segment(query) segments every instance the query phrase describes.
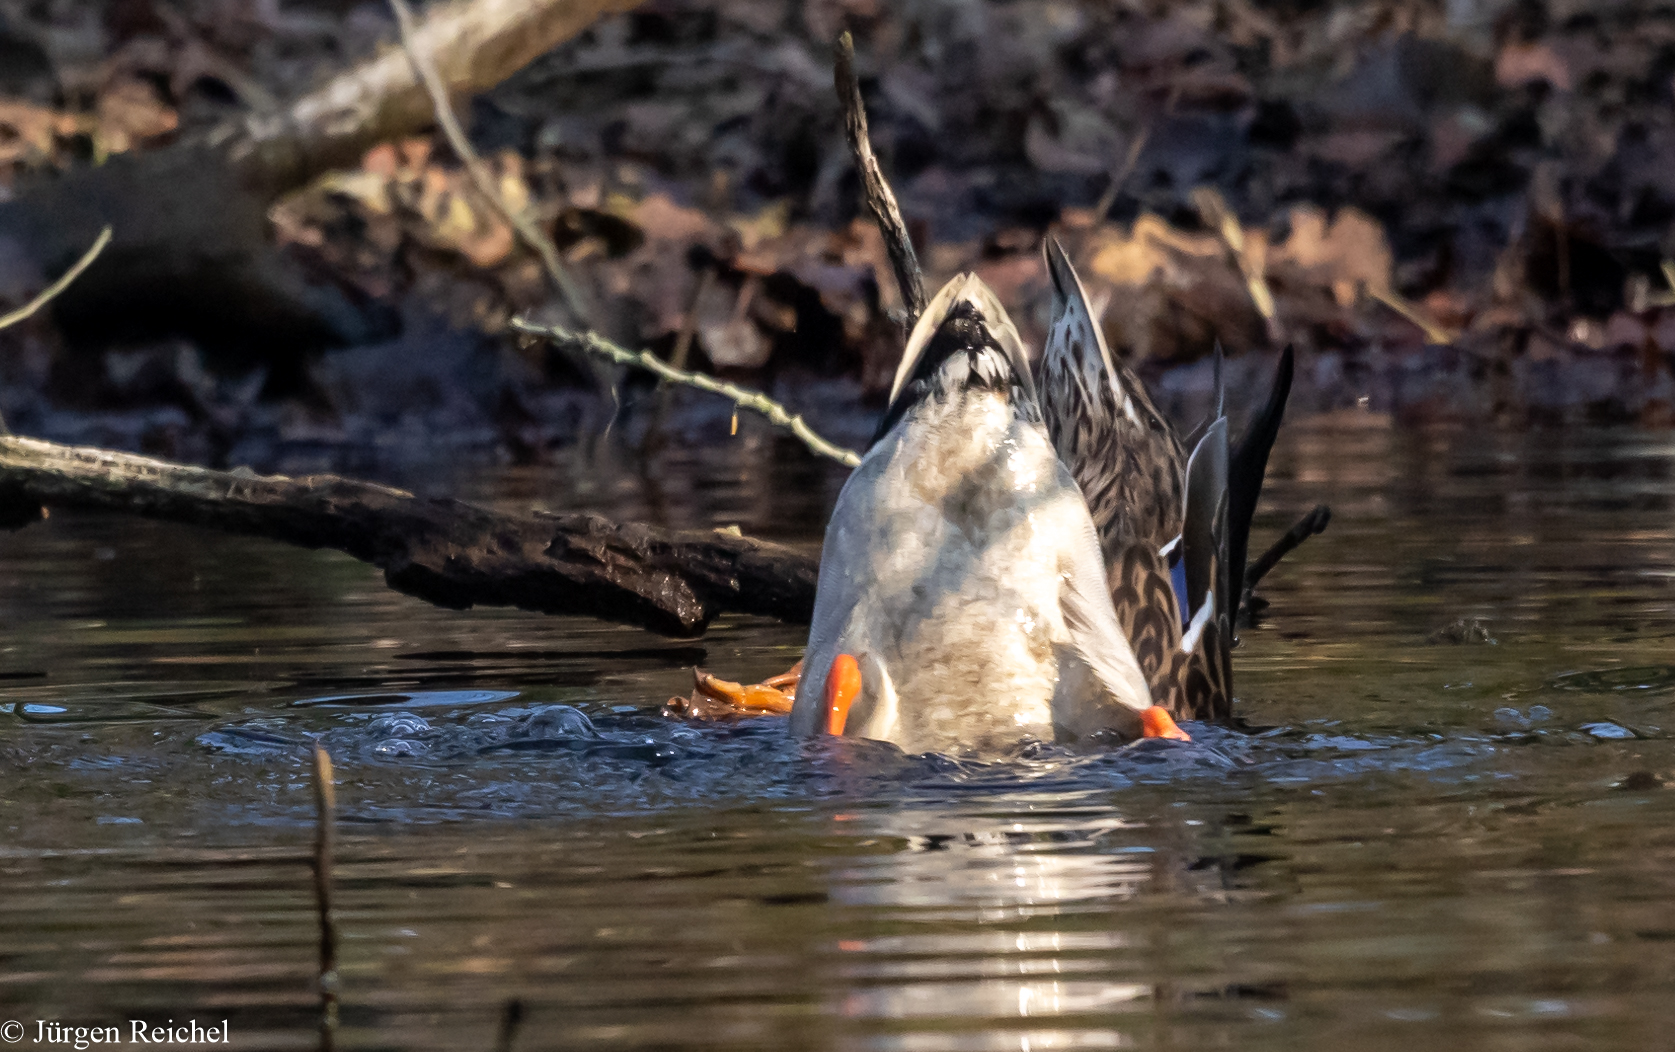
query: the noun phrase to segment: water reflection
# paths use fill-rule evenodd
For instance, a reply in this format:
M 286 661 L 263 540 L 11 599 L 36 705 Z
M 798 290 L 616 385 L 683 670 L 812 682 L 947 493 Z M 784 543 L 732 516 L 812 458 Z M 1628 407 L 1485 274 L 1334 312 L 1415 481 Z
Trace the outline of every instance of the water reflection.
M 1033 1049 L 1122 1047 L 1125 1039 L 1118 1028 L 1054 1025 L 1127 1010 L 1153 996 L 1152 984 L 1113 979 L 1113 962 L 1136 957 L 1136 939 L 1121 930 L 1079 930 L 1056 923 L 1068 915 L 1106 914 L 1112 904 L 1139 896 L 1152 878 L 1153 852 L 1143 845 L 1111 845 L 1111 834 L 1136 828 L 1114 816 L 1092 825 L 1022 817 L 1005 821 L 954 812 L 916 810 L 887 816 L 853 816 L 858 832 L 903 844 L 899 851 L 850 861 L 831 870 L 833 902 L 864 909 L 896 930 L 890 934 L 840 940 L 833 1011 L 848 1020 L 895 1021 L 905 1031 L 873 1038 L 865 1047 L 885 1049 Z M 1044 799 L 1044 808 L 1068 802 Z M 948 1033 L 950 1023 L 969 1032 Z

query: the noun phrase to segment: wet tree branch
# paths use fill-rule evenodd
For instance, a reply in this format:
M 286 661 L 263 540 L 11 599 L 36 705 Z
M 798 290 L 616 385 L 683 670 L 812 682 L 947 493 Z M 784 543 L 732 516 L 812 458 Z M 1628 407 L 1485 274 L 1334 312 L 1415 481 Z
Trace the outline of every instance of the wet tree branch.
M 853 37 L 846 31 L 837 40 L 834 73 L 834 86 L 843 109 L 846 134 L 862 184 L 863 196 L 880 229 L 907 312 L 906 327 L 910 332 L 927 304 L 923 277 L 916 254 L 893 192 L 884 177 L 871 147 L 866 114 L 854 65 Z
M 0 437 L 0 526 L 16 529 L 42 517 L 42 507 L 120 512 L 268 538 L 305 547 L 336 549 L 382 569 L 391 588 L 447 608 L 464 609 L 476 605 L 503 605 L 547 613 L 591 616 L 646 628 L 671 636 L 696 636 L 721 612 L 753 613 L 805 624 L 812 612 L 818 560 L 788 548 L 720 531 L 673 531 L 586 514 L 502 513 L 452 499 L 424 499 L 390 487 L 323 474 L 296 478 L 210 470 L 112 451 L 5 436 Z

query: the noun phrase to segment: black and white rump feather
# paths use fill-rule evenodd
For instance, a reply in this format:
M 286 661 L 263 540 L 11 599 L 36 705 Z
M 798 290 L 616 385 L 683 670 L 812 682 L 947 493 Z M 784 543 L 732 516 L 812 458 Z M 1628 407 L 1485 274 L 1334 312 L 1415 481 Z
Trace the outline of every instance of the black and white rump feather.
M 1224 720 L 1231 715 L 1232 687 L 1231 664 L 1233 595 L 1229 579 L 1228 484 L 1229 446 L 1226 416 L 1218 414 L 1194 449 L 1188 465 L 1184 511 L 1184 524 L 1179 543 L 1179 570 L 1171 576 L 1178 589 L 1184 626 L 1180 648 L 1181 658 L 1174 677 L 1172 707 L 1191 718 Z
M 1039 420 L 1035 386 L 1022 339 L 997 297 L 975 274 L 964 274 L 950 281 L 929 303 L 911 333 L 893 381 L 888 407 L 874 436 L 874 444 L 892 430 L 915 403 L 934 395 L 974 389 L 1005 390 L 1017 412 L 1033 420 Z

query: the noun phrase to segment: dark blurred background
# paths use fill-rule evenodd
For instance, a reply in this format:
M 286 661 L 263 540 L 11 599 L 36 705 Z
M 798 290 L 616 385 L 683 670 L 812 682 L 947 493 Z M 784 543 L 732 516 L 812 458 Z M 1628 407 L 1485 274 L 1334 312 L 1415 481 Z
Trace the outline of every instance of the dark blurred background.
M 1039 339 L 1047 298 L 1040 243 L 1057 235 L 1073 253 L 1116 351 L 1136 362 L 1166 405 L 1187 416 L 1210 382 L 1205 357 L 1218 339 L 1232 357 L 1235 399 L 1293 342 L 1302 362 L 1293 413 L 1350 413 L 1398 426 L 1561 427 L 1586 421 L 1670 426 L 1675 323 L 1675 8 L 1650 3 L 1568 0 L 1094 2 L 1090 0 L 651 0 L 604 18 L 459 109 L 505 197 L 545 226 L 590 294 L 592 324 L 606 335 L 772 391 L 842 439 L 862 441 L 900 350 L 900 302 L 878 235 L 863 212 L 830 75 L 835 36 L 852 30 L 875 146 L 900 198 L 931 285 L 976 268 Z M 510 316 L 563 319 L 541 265 L 479 196 L 440 134 L 403 134 L 265 197 L 245 184 L 236 206 L 217 205 L 216 154 L 188 150 L 227 122 L 274 111 L 395 44 L 395 22 L 385 4 L 295 0 L 0 0 L 0 310 L 24 302 L 79 254 L 94 212 L 119 228 L 118 242 L 50 312 L 0 335 L 0 408 L 15 431 L 218 463 L 345 465 L 366 454 L 537 461 L 609 427 L 639 443 L 651 432 L 726 441 L 728 413 L 682 395 L 671 410 L 642 377 L 620 378 L 510 337 Z M 188 243 L 226 245 L 184 267 L 158 265 L 120 239 L 141 226 Z

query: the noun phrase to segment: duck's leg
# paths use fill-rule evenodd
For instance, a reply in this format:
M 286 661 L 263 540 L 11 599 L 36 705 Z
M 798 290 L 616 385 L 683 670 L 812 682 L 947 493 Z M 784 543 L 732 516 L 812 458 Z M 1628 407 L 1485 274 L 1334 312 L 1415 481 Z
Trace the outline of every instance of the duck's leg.
M 663 714 L 671 717 L 707 719 L 740 715 L 787 715 L 791 710 L 802 665 L 800 660 L 792 668 L 761 683 L 747 685 L 721 679 L 699 668 L 694 669 L 695 683 L 693 693 L 687 697 L 673 697 L 664 705 Z
M 851 654 L 839 654 L 834 660 L 825 684 L 825 726 L 827 733 L 839 736 L 844 734 L 851 708 L 861 694 L 862 678 L 858 660 Z
M 1141 712 L 1143 737 L 1151 738 L 1155 737 L 1183 741 L 1191 741 L 1191 736 L 1177 726 L 1167 709 L 1161 706 L 1154 705 Z

